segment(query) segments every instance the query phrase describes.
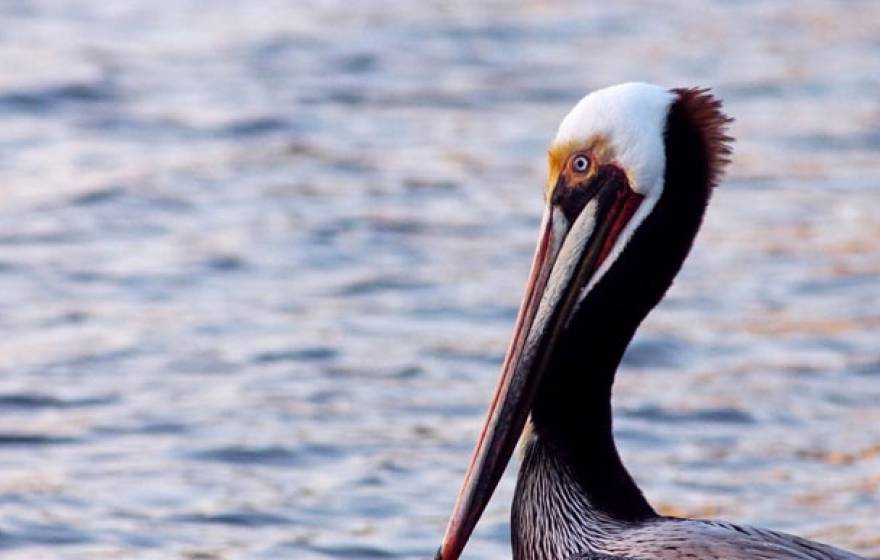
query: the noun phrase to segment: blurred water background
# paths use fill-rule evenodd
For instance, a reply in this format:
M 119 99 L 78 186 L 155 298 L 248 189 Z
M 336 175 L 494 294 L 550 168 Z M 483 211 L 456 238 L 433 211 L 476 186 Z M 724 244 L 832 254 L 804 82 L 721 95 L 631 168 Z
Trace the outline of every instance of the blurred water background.
M 795 532 L 869 554 L 880 554 L 880 189 L 880 4 L 871 1 L 745 2 L 499 2 L 114 0 L 3 0 L 0 14 L 0 557 L 15 559 L 233 559 L 426 558 L 439 541 L 500 364 L 525 278 L 540 215 L 545 151 L 561 116 L 588 90 L 627 80 L 714 87 L 735 119 L 735 162 L 714 199 L 694 252 L 666 300 L 646 322 L 627 355 L 615 395 L 617 433 L 625 460 L 651 500 L 666 513 L 723 518 Z M 468 559 L 508 558 L 508 511 L 516 469 L 510 469 L 468 550 Z

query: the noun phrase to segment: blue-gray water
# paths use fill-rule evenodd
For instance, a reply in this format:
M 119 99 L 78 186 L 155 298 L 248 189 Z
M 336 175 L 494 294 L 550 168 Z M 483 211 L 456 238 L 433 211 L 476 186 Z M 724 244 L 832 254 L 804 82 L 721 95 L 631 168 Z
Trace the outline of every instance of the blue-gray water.
M 374 2 L 6 0 L 0 11 L 0 557 L 16 559 L 232 559 L 425 558 L 439 541 L 499 367 L 526 274 L 541 208 L 545 150 L 560 118 L 587 90 L 626 80 L 713 86 L 735 118 L 736 152 L 728 178 L 716 194 L 694 252 L 668 297 L 641 329 L 620 373 L 615 399 L 617 431 L 624 458 L 651 500 L 668 513 L 726 518 L 796 532 L 869 554 L 880 554 L 880 11 L 877 2 L 711 2 L 699 4 L 616 2 Z M 468 549 L 468 558 L 494 559 L 508 556 L 507 514 L 515 471 L 510 469 Z

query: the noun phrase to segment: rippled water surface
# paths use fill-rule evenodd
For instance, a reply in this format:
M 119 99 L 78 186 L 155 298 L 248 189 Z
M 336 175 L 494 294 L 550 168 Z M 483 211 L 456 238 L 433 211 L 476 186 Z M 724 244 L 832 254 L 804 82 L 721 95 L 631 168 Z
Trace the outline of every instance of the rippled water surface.
M 727 180 L 716 193 L 694 252 L 667 298 L 640 330 L 620 373 L 615 399 L 617 432 L 624 457 L 651 500 L 666 513 L 727 518 L 794 532 L 880 556 L 880 6 L 873 2 L 714 2 L 699 4 L 615 2 L 370 2 L 9 0 L 0 4 L 0 553 L 12 559 L 72 558 L 426 558 L 439 541 L 497 372 L 524 282 L 541 208 L 545 150 L 560 118 L 581 95 L 594 88 L 630 79 L 714 87 L 735 117 L 736 155 Z M 515 471 L 511 468 L 469 548 L 469 558 L 495 559 L 509 556 L 507 517 Z

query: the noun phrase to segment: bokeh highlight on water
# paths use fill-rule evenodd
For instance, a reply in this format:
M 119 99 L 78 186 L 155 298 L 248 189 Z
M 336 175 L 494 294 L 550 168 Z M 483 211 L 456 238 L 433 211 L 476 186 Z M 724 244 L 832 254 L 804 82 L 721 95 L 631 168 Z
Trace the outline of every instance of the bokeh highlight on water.
M 11 559 L 71 558 L 425 558 L 439 541 L 504 351 L 527 269 L 541 207 L 544 153 L 561 115 L 587 90 L 626 80 L 712 86 L 735 118 L 736 152 L 728 178 L 716 194 L 692 256 L 666 300 L 644 324 L 625 359 L 615 394 L 616 430 L 625 460 L 652 501 L 666 513 L 725 518 L 803 534 L 868 554 L 880 554 L 880 379 L 878 282 L 880 278 L 880 5 L 870 2 L 702 2 L 683 7 L 673 2 L 372 2 L 14 0 L 0 4 L 0 552 Z M 516 469 L 510 469 L 468 549 L 469 559 L 508 557 L 507 513 Z

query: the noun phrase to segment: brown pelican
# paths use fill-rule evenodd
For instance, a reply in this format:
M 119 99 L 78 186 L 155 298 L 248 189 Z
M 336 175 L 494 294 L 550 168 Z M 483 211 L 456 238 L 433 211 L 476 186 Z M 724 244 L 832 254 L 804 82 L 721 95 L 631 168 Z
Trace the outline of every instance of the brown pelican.
M 563 120 L 549 152 L 549 175 L 545 190 L 546 206 L 532 267 L 508 352 L 482 430 L 436 559 L 457 560 L 490 498 L 521 435 L 524 451 L 512 508 L 512 555 L 517 560 L 558 559 L 646 560 L 651 559 L 854 559 L 854 554 L 783 533 L 722 522 L 665 517 L 655 512 L 621 462 L 612 434 L 611 389 L 618 363 L 639 324 L 664 295 L 688 254 L 713 189 L 727 163 L 732 139 L 724 131 L 731 120 L 721 112 L 721 104 L 705 89 L 665 89 L 647 84 L 629 83 L 597 91 L 585 96 Z

